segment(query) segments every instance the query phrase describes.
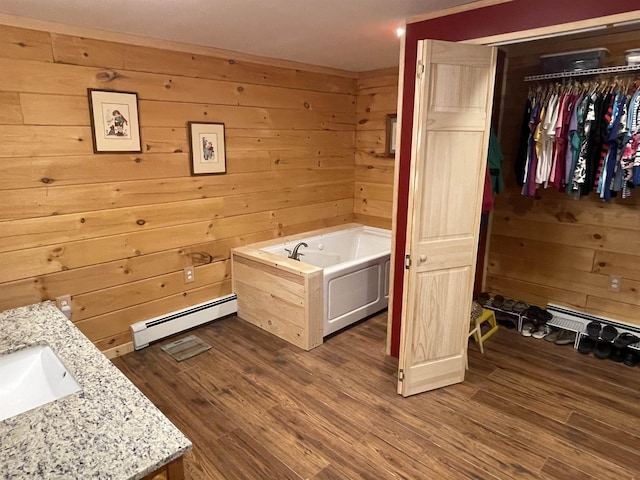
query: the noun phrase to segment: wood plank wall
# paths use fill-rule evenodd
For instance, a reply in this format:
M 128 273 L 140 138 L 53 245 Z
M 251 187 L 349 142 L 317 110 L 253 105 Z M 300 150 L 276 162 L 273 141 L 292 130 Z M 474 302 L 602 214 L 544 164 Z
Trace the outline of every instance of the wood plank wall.
M 356 104 L 357 78 L 238 61 L 8 27 L 0 25 L 0 307 L 5 309 L 71 294 L 72 320 L 101 349 L 117 353 L 130 343 L 129 324 L 230 293 L 229 251 L 231 247 L 351 221 L 353 217 Z M 87 87 L 138 92 L 143 154 L 93 155 L 87 97 Z M 227 175 L 190 177 L 186 121 L 224 122 L 226 126 Z M 185 285 L 182 268 L 195 265 L 195 282 Z
M 522 197 L 515 182 L 513 168 L 528 85 L 522 80 L 525 75 L 540 73 L 538 58 L 541 54 L 605 47 L 611 51 L 608 65 L 621 65 L 625 63 L 624 50 L 640 47 L 640 32 L 632 31 L 589 38 L 554 39 L 511 46 L 508 51 L 508 66 L 502 125 L 500 137 L 505 160 L 504 167 L 507 190 L 496 198 L 496 208 L 493 216 L 486 288 L 490 291 L 541 305 L 551 302 L 574 307 L 584 311 L 640 325 L 640 192 L 634 192 L 630 200 L 617 200 L 604 204 L 592 194 L 577 201 L 552 189 L 540 190 L 537 198 Z M 609 290 L 610 275 L 622 276 L 622 290 L 616 293 Z
M 398 68 L 362 72 L 359 76 L 357 98 L 357 114 L 355 184 L 354 217 L 356 221 L 373 226 L 391 229 L 393 192 L 394 158 L 385 156 L 386 115 L 396 113 L 398 90 Z

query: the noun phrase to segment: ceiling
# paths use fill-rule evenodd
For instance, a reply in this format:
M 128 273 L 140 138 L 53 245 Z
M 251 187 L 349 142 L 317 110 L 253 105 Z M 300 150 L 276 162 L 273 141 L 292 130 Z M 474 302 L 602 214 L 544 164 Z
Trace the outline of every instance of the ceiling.
M 471 2 L 471 0 L 107 0 L 0 0 L 0 13 L 72 25 L 217 48 L 357 72 L 398 65 L 399 43 L 395 30 L 406 18 Z

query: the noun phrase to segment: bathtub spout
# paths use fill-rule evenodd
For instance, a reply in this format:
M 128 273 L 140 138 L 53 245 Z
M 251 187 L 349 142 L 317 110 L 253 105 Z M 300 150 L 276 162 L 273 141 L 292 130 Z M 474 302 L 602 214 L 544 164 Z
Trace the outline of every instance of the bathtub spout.
M 301 246 L 306 247 L 308 248 L 308 244 L 304 242 L 300 242 L 294 247 L 293 252 L 292 250 L 288 256 L 288 257 L 294 260 L 301 261 L 300 260 L 299 256 L 304 255 L 303 253 L 299 253 L 298 251 Z

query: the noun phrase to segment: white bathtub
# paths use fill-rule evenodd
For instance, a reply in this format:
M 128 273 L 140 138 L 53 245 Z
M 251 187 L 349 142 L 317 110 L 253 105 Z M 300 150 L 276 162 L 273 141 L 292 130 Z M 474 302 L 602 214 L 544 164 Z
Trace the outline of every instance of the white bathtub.
M 298 249 L 300 261 L 323 269 L 323 302 L 324 306 L 323 327 L 323 335 L 326 336 L 383 309 L 388 306 L 391 232 L 387 230 L 360 225 L 354 227 L 352 223 L 350 228 L 303 238 L 265 247 L 260 250 L 286 258 L 289 254 L 285 249 L 292 251 L 298 243 L 305 242 L 309 247 L 302 246 Z

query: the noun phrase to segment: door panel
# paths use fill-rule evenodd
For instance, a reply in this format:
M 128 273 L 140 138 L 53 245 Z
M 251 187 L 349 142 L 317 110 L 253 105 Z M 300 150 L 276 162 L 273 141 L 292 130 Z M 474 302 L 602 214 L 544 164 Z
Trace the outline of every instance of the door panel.
M 416 84 L 413 139 L 407 233 L 408 271 L 404 277 L 398 392 L 405 396 L 459 382 L 464 379 L 467 338 L 478 238 L 479 225 L 495 73 L 495 49 L 482 46 L 423 40 L 418 46 L 418 72 L 424 71 Z
M 418 251 L 425 252 L 416 256 L 415 261 L 420 271 L 426 270 L 430 271 L 462 266 L 468 266 L 472 261 L 473 240 L 468 238 L 455 238 L 453 239 L 447 239 L 436 242 L 422 243 L 418 245 Z
M 461 332 L 461 325 L 452 320 L 459 317 L 463 312 L 461 306 L 462 302 L 446 302 L 447 297 L 452 294 L 457 295 L 463 293 L 466 286 L 468 268 L 462 268 L 420 273 L 416 279 L 416 300 L 413 304 L 415 310 L 414 315 L 418 317 L 428 317 L 441 319 L 443 321 L 418 323 L 411 342 L 414 361 L 419 364 L 434 358 L 444 358 L 459 354 L 459 339 Z
M 436 64 L 433 68 L 430 80 L 435 88 L 432 88 L 430 102 L 433 112 L 462 112 L 480 115 L 484 115 L 485 99 L 483 93 L 487 87 L 486 69 L 482 67 L 474 67 L 459 65 Z M 478 87 L 469 90 L 468 86 L 474 82 Z
M 416 279 L 416 297 L 417 301 L 413 302 L 413 315 L 417 318 L 427 318 L 438 319 L 438 321 L 417 322 L 411 342 L 412 368 L 405 370 L 404 382 L 418 391 L 437 388 L 459 382 L 464 379 L 464 364 L 460 366 L 460 338 L 468 329 L 468 325 L 462 325 L 455 320 L 466 313 L 463 302 L 448 302 L 447 298 L 464 295 L 467 288 L 469 271 L 469 267 L 420 273 Z
M 475 208 L 470 208 L 469 199 L 477 197 L 477 178 L 481 166 L 468 161 L 469 158 L 476 158 L 481 154 L 483 143 L 483 136 L 481 132 L 436 132 L 427 132 L 426 141 L 426 158 L 431 159 L 424 165 L 424 175 L 430 184 L 420 192 L 421 217 L 419 221 L 421 227 L 420 238 L 431 240 L 460 235 L 471 236 L 474 224 Z

